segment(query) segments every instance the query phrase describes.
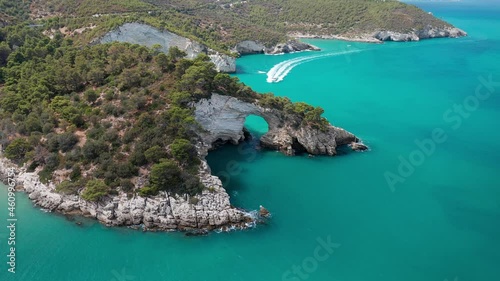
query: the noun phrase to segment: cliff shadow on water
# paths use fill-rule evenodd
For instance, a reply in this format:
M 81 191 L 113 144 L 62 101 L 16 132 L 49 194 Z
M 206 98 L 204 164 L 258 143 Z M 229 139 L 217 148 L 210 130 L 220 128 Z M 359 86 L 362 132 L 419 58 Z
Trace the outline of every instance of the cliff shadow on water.
M 245 165 L 257 164 L 259 159 L 264 156 L 263 149 L 260 145 L 260 138 L 267 133 L 269 129 L 269 125 L 262 117 L 255 115 L 250 115 L 246 117 L 243 129 L 244 138 L 236 145 L 229 142 L 221 142 L 216 146 L 217 148 L 209 152 L 206 159 L 212 171 L 212 174 L 220 178 L 224 187 L 230 195 L 232 200 L 238 196 L 238 191 L 246 188 L 241 176 L 245 173 Z
M 276 177 L 277 174 L 286 173 L 287 167 L 309 163 L 305 165 L 317 165 L 317 163 L 327 160 L 328 156 L 315 156 L 308 153 L 304 150 L 294 146 L 295 156 L 289 156 L 275 149 L 269 148 L 262 146 L 260 140 L 269 130 L 269 125 L 262 117 L 255 115 L 250 115 L 246 117 L 243 129 L 244 136 L 238 144 L 230 141 L 222 142 L 218 142 L 208 153 L 206 159 L 212 174 L 220 179 L 224 188 L 229 195 L 229 199 L 232 205 L 241 208 L 252 210 L 261 205 L 267 207 L 272 206 L 271 202 L 275 200 L 270 189 L 279 189 L 282 188 L 266 180 Z M 351 147 L 347 145 L 341 145 L 336 148 L 338 153 L 336 157 L 340 157 L 355 153 Z

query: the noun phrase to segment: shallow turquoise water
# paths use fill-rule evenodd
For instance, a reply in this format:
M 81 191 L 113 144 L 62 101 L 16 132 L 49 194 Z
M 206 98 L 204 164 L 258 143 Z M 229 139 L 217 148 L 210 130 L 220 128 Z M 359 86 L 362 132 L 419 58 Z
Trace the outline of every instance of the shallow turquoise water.
M 492 75 L 492 81 L 500 81 L 500 8 L 476 4 L 424 4 L 426 9 L 464 29 L 471 35 L 467 38 L 430 40 L 417 43 L 390 43 L 381 45 L 313 40 L 324 51 L 275 56 L 249 56 L 238 59 L 240 79 L 257 90 L 287 96 L 296 101 L 304 101 L 324 108 L 326 117 L 334 123 L 356 134 L 372 148 L 366 153 L 343 153 L 337 157 L 288 157 L 276 152 L 259 150 L 255 141 L 241 147 L 226 147 L 208 155 L 214 173 L 222 175 L 234 204 L 251 210 L 265 205 L 274 214 L 269 223 L 248 231 L 214 234 L 207 237 L 187 237 L 177 233 L 146 233 L 125 229 L 108 228 L 86 219 L 82 228 L 60 216 L 45 213 L 33 207 L 24 194 L 18 194 L 18 268 L 15 276 L 7 274 L 5 231 L 6 189 L 0 187 L 0 268 L 0 280 L 117 280 L 260 280 L 429 281 L 457 280 L 485 281 L 500 280 L 500 196 L 499 155 L 500 85 L 465 118 L 454 113 L 445 120 L 442 116 L 455 105 L 470 100 L 480 83 L 477 77 Z M 441 128 L 447 136 L 402 183 L 398 183 L 391 189 L 384 176 L 387 171 L 398 175 L 399 155 L 406 159 L 419 147 L 414 143 L 431 137 L 435 128 Z M 266 83 L 267 72 L 281 62 L 360 49 L 350 55 L 328 56 L 296 63 L 280 83 Z M 317 247 L 328 238 L 338 244 L 326 259 L 311 261 Z M 254 118 L 248 122 L 255 135 L 265 133 L 265 124 Z M 238 162 L 241 171 L 227 176 L 226 164 L 233 160 Z

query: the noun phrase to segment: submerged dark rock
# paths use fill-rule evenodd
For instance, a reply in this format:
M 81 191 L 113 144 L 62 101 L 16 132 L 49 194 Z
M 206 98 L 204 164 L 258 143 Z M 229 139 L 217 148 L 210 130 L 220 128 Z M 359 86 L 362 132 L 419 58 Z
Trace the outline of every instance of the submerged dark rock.
M 191 230 L 193 231 L 189 231 L 185 233 L 185 236 L 191 237 L 196 236 L 194 237 L 199 236 L 206 236 L 210 233 L 208 231 L 204 230 Z
M 266 218 L 270 217 L 271 215 L 271 214 L 266 208 L 261 205 L 259 209 L 259 216 Z
M 364 145 L 363 143 L 357 142 L 358 143 L 354 142 L 349 145 L 350 146 L 352 150 L 357 151 L 364 151 L 368 150 L 368 146 Z

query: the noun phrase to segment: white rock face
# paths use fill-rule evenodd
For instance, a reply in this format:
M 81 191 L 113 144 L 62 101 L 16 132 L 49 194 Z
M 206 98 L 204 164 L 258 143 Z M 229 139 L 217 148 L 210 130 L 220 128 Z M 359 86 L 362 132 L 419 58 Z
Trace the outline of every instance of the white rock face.
M 239 43 L 235 46 L 234 51 L 240 54 L 240 55 L 264 53 L 266 49 L 266 48 L 262 43 L 254 41 L 248 40 Z
M 166 31 L 162 31 L 151 26 L 139 23 L 126 23 L 114 30 L 108 33 L 98 40 L 101 43 L 108 43 L 116 41 L 121 42 L 126 42 L 151 47 L 156 44 L 162 45 L 161 51 L 166 53 L 170 47 L 177 47 L 187 53 L 188 58 L 194 58 L 201 53 L 208 54 L 215 65 L 217 70 L 223 72 L 236 72 L 236 62 L 235 58 L 214 51 L 199 43 L 173 33 Z
M 16 171 L 15 181 L 28 194 L 30 199 L 37 205 L 48 210 L 68 214 L 82 215 L 94 218 L 109 226 L 122 226 L 143 225 L 145 230 L 179 230 L 202 229 L 210 230 L 220 228 L 243 228 L 253 225 L 254 217 L 248 213 L 231 206 L 228 195 L 223 187 L 219 178 L 211 175 L 207 164 L 203 161 L 200 178 L 203 184 L 210 188 L 195 196 L 197 203 L 186 196 L 173 196 L 164 192 L 157 196 L 149 198 L 137 196 L 128 200 L 126 193 L 111 197 L 107 197 L 96 203 L 86 201 L 75 195 L 62 195 L 55 192 L 55 185 L 51 183 L 47 185 L 40 182 L 36 172 L 29 173 L 23 168 L 18 167 L 0 155 L 0 178 L 4 181 L 6 180 L 8 168 L 12 166 Z
M 54 183 L 46 184 L 41 183 L 38 176 L 39 170 L 30 173 L 24 168 L 19 168 L 0 154 L 0 179 L 5 182 L 9 167 L 15 168 L 17 183 L 29 196 L 34 203 L 48 210 L 68 214 L 82 215 L 94 218 L 109 226 L 142 226 L 146 230 L 204 230 L 242 228 L 253 226 L 256 220 L 254 215 L 231 206 L 229 197 L 219 178 L 211 174 L 207 163 L 203 159 L 199 173 L 200 180 L 206 188 L 202 193 L 191 198 L 187 195 L 178 196 L 162 192 L 157 196 L 145 198 L 137 195 L 129 199 L 125 193 L 105 197 L 96 203 L 86 201 L 75 195 L 65 195 L 56 193 Z M 202 142 L 198 146 L 201 160 L 205 157 L 209 148 L 218 140 L 238 142 L 243 138 L 243 128 L 246 116 L 254 114 L 263 117 L 269 125 L 269 132 L 261 138 L 261 145 L 279 150 L 289 155 L 304 151 L 313 154 L 335 155 L 337 146 L 357 142 L 357 138 L 352 134 L 342 129 L 329 125 L 321 130 L 300 122 L 297 117 L 276 109 L 262 107 L 256 102 L 245 102 L 233 97 L 213 94 L 210 99 L 204 99 L 195 104 L 195 117 L 204 130 L 199 132 Z
M 425 28 L 406 33 L 402 33 L 390 31 L 380 31 L 373 34 L 373 37 L 379 40 L 384 41 L 418 41 L 422 39 L 439 38 L 449 37 L 450 38 L 455 38 L 464 36 L 468 36 L 466 32 L 460 29 L 453 27 L 448 27 L 438 28 L 430 26 L 425 27 Z
M 388 31 L 382 31 L 375 34 L 374 37 L 379 40 L 384 41 L 418 41 L 421 39 L 413 32 L 407 33 L 403 33 Z
M 261 144 L 267 147 L 280 150 L 289 155 L 293 155 L 297 152 L 301 151 L 313 154 L 336 155 L 336 146 L 348 144 L 359 141 L 354 135 L 340 128 L 334 127 L 330 125 L 324 130 L 316 129 L 309 126 L 303 126 L 300 121 L 296 117 L 275 109 L 264 108 L 255 103 L 245 102 L 233 97 L 216 94 L 212 94 L 211 99 L 203 99 L 195 104 L 195 118 L 205 131 L 199 133 L 206 146 L 210 147 L 215 142 L 219 140 L 237 143 L 243 139 L 243 129 L 245 118 L 249 115 L 255 115 L 260 116 L 268 122 L 269 130 L 261 139 Z
M 453 27 L 441 28 L 436 28 L 431 26 L 427 26 L 427 27 L 421 30 L 417 31 L 417 35 L 420 39 L 437 38 L 441 38 L 445 37 L 454 38 L 460 37 L 467 36 L 466 32 L 458 28 Z
M 243 139 L 243 128 L 247 115 L 255 115 L 262 116 L 261 112 L 263 109 L 251 103 L 247 103 L 233 97 L 216 94 L 213 94 L 210 100 L 204 99 L 195 104 L 195 117 L 197 121 L 207 132 L 202 134 L 202 138 L 206 144 L 210 144 L 218 140 L 229 141 L 236 144 Z M 272 120 L 267 120 L 265 121 L 269 122 Z
M 216 68 L 217 71 L 222 72 L 228 73 L 232 73 L 236 72 L 236 58 L 228 56 L 228 55 L 216 53 L 218 54 L 210 55 L 208 56 L 212 59 L 210 60 L 215 64 Z
M 266 53 L 269 54 L 280 54 L 297 52 L 309 50 L 312 51 L 319 51 L 320 49 L 312 45 L 306 43 L 293 40 L 292 40 L 285 43 L 279 44 L 271 48 L 266 49 Z

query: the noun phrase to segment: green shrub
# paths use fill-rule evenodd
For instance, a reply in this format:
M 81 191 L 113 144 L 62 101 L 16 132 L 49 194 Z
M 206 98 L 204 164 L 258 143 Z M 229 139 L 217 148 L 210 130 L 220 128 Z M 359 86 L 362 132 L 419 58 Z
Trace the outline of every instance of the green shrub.
M 59 139 L 58 135 L 54 133 L 51 133 L 46 136 L 47 141 L 46 142 L 46 146 L 49 152 L 57 152 L 59 148 Z
M 159 191 L 155 188 L 151 186 L 146 186 L 139 189 L 139 195 L 144 197 L 153 196 L 157 195 Z
M 167 156 L 165 149 L 164 149 L 157 145 L 151 147 L 144 152 L 144 155 L 148 162 L 151 163 L 158 163 L 162 158 L 166 158 Z
M 182 188 L 183 180 L 181 176 L 181 171 L 175 162 L 166 159 L 161 162 L 152 166 L 150 177 L 150 185 L 153 189 L 158 190 L 163 190 L 169 192 L 182 193 Z
M 110 101 L 114 99 L 115 97 L 114 91 L 110 90 L 106 92 L 104 96 L 107 101 Z
M 199 199 L 195 197 L 190 197 L 189 202 L 190 204 L 195 205 L 199 202 Z
M 45 167 L 50 170 L 54 171 L 59 166 L 60 162 L 59 154 L 57 153 L 50 153 L 45 160 Z
M 169 98 L 172 103 L 178 106 L 185 106 L 190 102 L 194 99 L 193 98 L 191 94 L 187 92 L 173 92 L 169 94 Z
M 27 133 L 36 132 L 42 132 L 42 127 L 43 129 L 42 123 L 38 115 L 34 113 L 30 113 L 27 118 L 24 122 L 25 130 L 26 128 Z
M 81 173 L 81 169 L 80 165 L 76 164 L 77 165 L 74 165 L 71 172 L 69 176 L 72 181 L 76 181 L 80 179 L 82 174 Z
M 78 194 L 78 191 L 81 186 L 81 183 L 77 181 L 67 181 L 67 180 L 62 182 L 56 186 L 56 192 L 69 195 L 70 194 Z
M 109 148 L 108 147 L 104 142 L 100 141 L 95 141 L 89 140 L 91 141 L 87 141 L 85 145 L 83 146 L 82 151 L 83 156 L 88 160 L 94 160 L 98 157 L 103 153 L 108 152 Z
M 170 146 L 170 151 L 174 158 L 182 164 L 190 164 L 195 162 L 198 160 L 197 155 L 197 151 L 194 145 L 189 142 L 191 141 L 184 139 L 176 139 Z
M 130 178 L 138 174 L 138 168 L 131 163 L 130 162 L 126 162 L 124 163 L 120 163 L 116 165 L 116 173 L 118 177 L 123 178 Z
M 133 190 L 135 186 L 129 179 L 122 179 L 120 182 L 121 189 L 125 192 L 129 192 L 133 191 Z
M 92 103 L 93 103 L 99 98 L 99 94 L 96 91 L 92 90 L 87 90 L 84 95 L 85 98 L 87 102 Z
M 47 184 L 49 180 L 52 180 L 52 175 L 54 171 L 53 170 L 48 168 L 49 167 L 43 167 L 45 168 L 41 170 L 38 175 L 39 175 L 40 180 L 42 183 Z
M 72 133 L 67 132 L 58 136 L 58 148 L 64 152 L 70 151 L 78 142 L 78 137 Z
M 109 189 L 107 185 L 101 180 L 90 180 L 86 185 L 84 190 L 81 195 L 83 199 L 88 201 L 95 202 L 96 202 L 104 196 L 108 194 L 110 190 Z
M 204 186 L 200 181 L 198 177 L 187 173 L 183 173 L 182 178 L 183 178 L 183 182 L 182 193 L 193 195 L 201 193 L 204 188 Z
M 27 170 L 27 172 L 34 172 L 35 170 L 39 165 L 36 161 L 32 161 L 28 167 Z
M 5 152 L 4 153 L 7 158 L 14 161 L 19 161 L 24 160 L 25 155 L 30 151 L 33 149 L 27 140 L 23 138 L 18 138 L 13 141 L 5 148 Z
M 141 166 L 147 164 L 147 160 L 142 150 L 136 148 L 134 151 L 134 152 L 131 153 L 130 158 L 131 163 L 137 166 Z
M 105 132 L 104 128 L 96 126 L 94 126 L 94 127 L 88 130 L 86 136 L 87 134 L 87 138 L 91 139 L 95 139 L 96 140 L 103 136 L 104 132 Z
M 51 133 L 53 131 L 54 127 L 55 127 L 53 123 L 47 123 L 43 125 L 42 132 L 45 134 Z

